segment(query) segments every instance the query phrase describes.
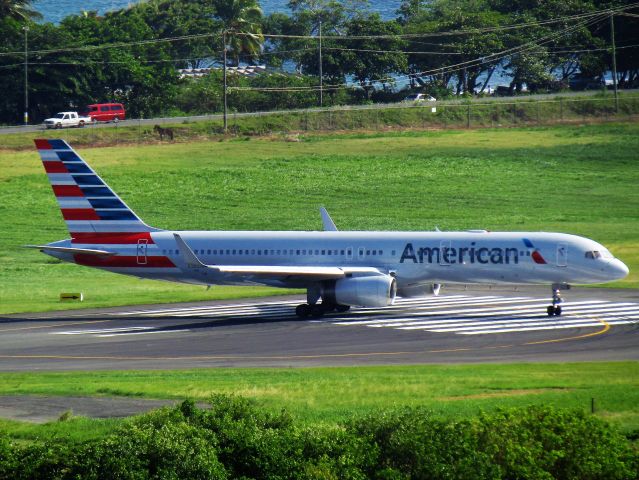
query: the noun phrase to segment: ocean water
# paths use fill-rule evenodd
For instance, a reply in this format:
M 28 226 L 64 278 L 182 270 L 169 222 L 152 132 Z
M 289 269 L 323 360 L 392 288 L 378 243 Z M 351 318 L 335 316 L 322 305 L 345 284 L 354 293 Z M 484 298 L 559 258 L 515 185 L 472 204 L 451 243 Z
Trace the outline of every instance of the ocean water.
M 100 13 L 125 7 L 138 2 L 127 0 L 87 0 L 83 1 L 71 0 L 35 0 L 33 3 L 34 7 L 44 16 L 44 21 L 57 23 L 68 15 L 77 14 L 83 11 L 96 10 Z M 402 0 L 369 0 L 371 10 L 379 13 L 384 19 L 390 19 L 396 17 L 395 13 L 399 6 Z M 260 3 L 265 14 L 269 14 L 275 12 L 290 13 L 287 7 L 288 0 L 261 0 Z

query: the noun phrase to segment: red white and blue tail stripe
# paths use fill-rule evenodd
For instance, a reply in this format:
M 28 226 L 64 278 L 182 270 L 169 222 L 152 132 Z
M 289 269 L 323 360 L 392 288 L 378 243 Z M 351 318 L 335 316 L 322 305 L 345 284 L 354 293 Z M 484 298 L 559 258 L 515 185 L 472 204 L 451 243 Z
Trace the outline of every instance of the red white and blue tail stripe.
M 145 224 L 113 191 L 77 153 L 63 140 L 57 139 L 53 140 L 37 139 L 35 143 L 72 239 L 73 243 L 90 243 L 111 244 L 136 243 L 139 238 L 150 238 L 149 232 L 159 230 Z

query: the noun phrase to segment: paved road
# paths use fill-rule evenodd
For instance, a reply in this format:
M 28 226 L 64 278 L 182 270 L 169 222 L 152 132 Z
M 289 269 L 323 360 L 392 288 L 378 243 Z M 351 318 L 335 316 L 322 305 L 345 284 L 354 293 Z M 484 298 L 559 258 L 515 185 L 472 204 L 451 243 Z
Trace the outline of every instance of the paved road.
M 229 113 L 228 118 L 231 120 L 235 118 L 265 116 L 279 114 L 328 112 L 404 108 L 415 108 L 437 106 L 442 107 L 466 104 L 467 99 L 451 100 L 439 101 L 433 104 L 428 103 L 413 105 L 401 102 L 385 104 L 341 106 L 328 108 L 297 109 L 257 112 Z M 223 114 L 209 114 L 178 117 L 159 117 L 147 119 L 133 119 L 121 121 L 117 123 L 98 123 L 90 125 L 84 128 L 107 128 L 145 126 L 157 124 L 164 124 L 169 123 L 173 124 L 197 122 L 223 119 Z M 566 92 L 561 93 L 529 95 L 513 97 L 481 97 L 470 100 L 475 104 L 482 104 L 498 102 L 509 103 L 535 100 L 539 101 L 548 100 L 555 100 L 560 97 L 562 98 L 594 96 L 600 93 L 597 89 L 590 91 Z M 0 135 L 4 134 L 25 133 L 41 131 L 47 131 L 41 123 L 36 125 L 0 127 Z M 639 89 L 623 90 L 622 95 L 639 93 Z M 56 130 L 50 130 L 49 135 L 53 134 Z
M 292 312 L 299 299 L 278 298 L 198 304 L 117 308 L 83 312 L 21 315 L 0 319 L 0 371 L 119 369 L 155 369 L 227 366 L 246 367 L 440 363 L 639 360 L 639 290 L 582 289 L 566 292 L 565 315 L 549 318 L 544 314 L 549 295 L 546 289 L 529 288 L 524 290 L 448 290 L 439 297 L 399 300 L 395 306 L 384 309 L 355 309 L 345 314 L 333 314 L 317 320 L 297 320 Z

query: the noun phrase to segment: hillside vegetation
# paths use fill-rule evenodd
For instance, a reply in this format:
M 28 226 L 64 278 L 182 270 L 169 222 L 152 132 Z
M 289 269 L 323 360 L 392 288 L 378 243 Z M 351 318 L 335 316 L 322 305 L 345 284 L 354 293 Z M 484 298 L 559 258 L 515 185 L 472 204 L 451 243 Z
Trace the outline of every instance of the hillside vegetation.
M 79 149 L 80 153 L 148 224 L 167 229 L 321 229 L 317 206 L 326 205 L 340 229 L 367 230 L 448 230 L 478 228 L 493 230 L 538 230 L 568 232 L 586 236 L 602 242 L 631 267 L 630 277 L 613 285 L 619 287 L 639 287 L 639 170 L 635 162 L 639 143 L 638 124 L 591 125 L 487 130 L 359 134 L 300 137 L 300 142 L 287 142 L 282 138 L 238 138 L 234 140 Z M 36 151 L 3 150 L 0 154 L 0 212 L 6 232 L 0 240 L 0 280 L 0 313 L 68 308 L 57 301 L 60 291 L 83 291 L 87 299 L 82 306 L 96 306 L 206 299 L 271 293 L 275 290 L 243 288 L 214 288 L 208 292 L 202 288 L 138 280 L 58 262 L 38 252 L 21 249 L 21 245 L 44 243 L 68 237 L 65 227 Z

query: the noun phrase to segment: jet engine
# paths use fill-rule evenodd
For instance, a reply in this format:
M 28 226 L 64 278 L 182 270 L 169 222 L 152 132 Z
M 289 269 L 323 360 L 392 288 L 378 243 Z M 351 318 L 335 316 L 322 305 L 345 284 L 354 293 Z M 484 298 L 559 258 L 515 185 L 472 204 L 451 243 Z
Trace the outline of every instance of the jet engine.
M 328 282 L 323 285 L 322 292 L 322 297 L 323 301 L 337 305 L 352 305 L 366 307 L 384 307 L 393 304 L 396 296 L 396 279 L 389 275 L 377 275 L 373 276 L 351 277 Z

